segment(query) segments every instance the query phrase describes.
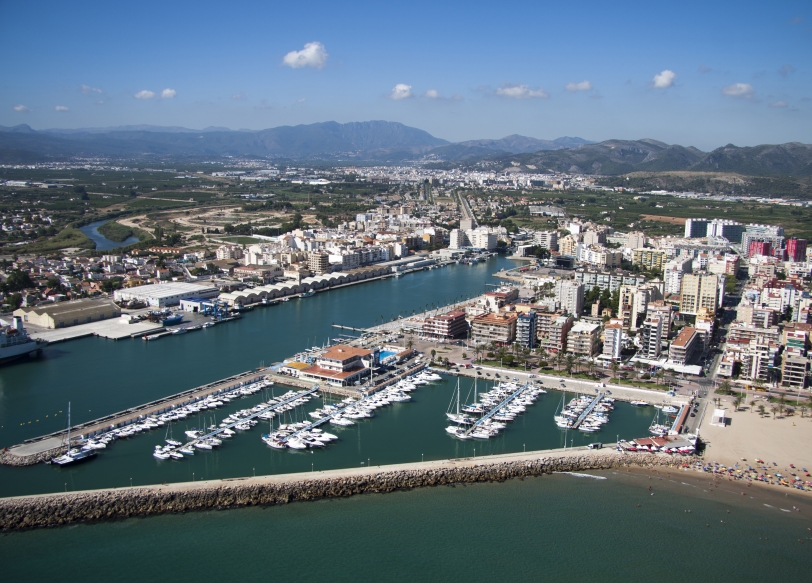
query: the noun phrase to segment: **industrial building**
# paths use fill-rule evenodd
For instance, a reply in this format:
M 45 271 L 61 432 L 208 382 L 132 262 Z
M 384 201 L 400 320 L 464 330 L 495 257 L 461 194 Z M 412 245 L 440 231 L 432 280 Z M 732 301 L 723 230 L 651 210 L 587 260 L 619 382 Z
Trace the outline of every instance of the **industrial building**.
M 153 307 L 162 307 L 178 305 L 182 299 L 201 298 L 207 299 L 218 296 L 220 292 L 219 288 L 213 285 L 206 285 L 178 282 L 160 283 L 118 290 L 114 291 L 114 299 L 118 302 L 122 301 L 139 300 Z
M 114 302 L 104 299 L 95 300 L 91 299 L 80 299 L 71 301 L 45 304 L 32 307 L 19 308 L 13 312 L 13 316 L 20 316 L 24 322 L 51 329 L 59 328 L 117 318 L 121 316 L 121 310 Z

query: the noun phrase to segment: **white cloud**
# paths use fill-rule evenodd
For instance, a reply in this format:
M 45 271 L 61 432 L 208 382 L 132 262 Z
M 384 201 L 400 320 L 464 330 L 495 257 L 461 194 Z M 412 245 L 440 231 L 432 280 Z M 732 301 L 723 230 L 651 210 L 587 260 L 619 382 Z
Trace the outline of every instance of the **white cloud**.
M 27 107 L 23 105 L 20 104 L 18 105 L 13 106 L 13 109 L 18 112 L 30 112 L 31 110 Z
M 400 83 L 395 85 L 391 92 L 389 96 L 392 100 L 401 100 L 413 97 L 412 86 L 410 85 Z
M 148 100 L 153 99 L 157 96 L 154 92 L 147 90 L 141 90 L 133 96 L 137 99 Z
M 161 93 L 161 98 L 168 99 L 174 98 L 177 94 L 176 90 L 169 88 L 165 88 Z
M 59 105 L 55 106 L 55 111 L 69 111 L 69 108 L 66 106 Z
M 578 83 L 572 82 L 568 83 L 565 87 L 565 90 L 571 92 L 587 91 L 591 91 L 593 88 L 592 84 L 587 80 Z
M 242 92 L 241 93 L 233 94 L 231 97 L 232 100 L 244 100 L 248 97 L 246 93 Z
M 424 97 L 432 99 L 438 99 L 441 97 L 439 92 L 435 89 L 428 89 L 428 90 L 424 92 L 423 97 Z
M 306 98 L 299 98 L 298 100 L 297 98 L 297 103 L 301 104 L 306 102 Z
M 88 95 L 92 93 L 102 93 L 102 89 L 92 87 L 87 85 L 81 84 L 80 87 L 82 93 L 86 95 Z
M 779 108 L 787 107 L 787 103 L 783 101 L 778 101 L 773 103 L 772 104 L 771 102 L 770 107 L 774 107 Z
M 726 86 L 723 88 L 722 93 L 728 96 L 749 98 L 753 96 L 754 89 L 751 84 L 743 83 L 735 83 Z
M 655 88 L 667 88 L 672 86 L 677 75 L 672 71 L 666 69 L 659 73 L 654 76 L 652 82 L 652 86 Z
M 312 67 L 320 69 L 324 67 L 328 54 L 325 49 L 324 45 L 319 42 L 311 42 L 304 45 L 303 49 L 299 51 L 292 51 L 286 54 L 283 59 L 282 65 L 294 68 Z
M 543 88 L 539 87 L 535 89 L 523 84 L 515 84 L 505 83 L 496 89 L 496 95 L 504 97 L 519 99 L 538 98 L 548 98 L 549 94 L 545 92 Z

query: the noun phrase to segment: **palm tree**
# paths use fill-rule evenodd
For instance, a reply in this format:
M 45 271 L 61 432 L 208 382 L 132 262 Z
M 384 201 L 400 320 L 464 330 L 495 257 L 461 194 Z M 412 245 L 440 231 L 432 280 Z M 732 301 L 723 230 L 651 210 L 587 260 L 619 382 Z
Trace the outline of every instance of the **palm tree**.
M 740 394 L 736 394 L 733 400 L 734 406 L 734 411 L 738 411 L 740 406 L 744 399 L 744 397 Z
M 725 379 L 719 386 L 720 389 L 723 394 L 731 394 L 732 390 L 732 383 L 727 379 Z
M 756 406 L 756 402 L 755 400 L 751 400 L 749 404 L 751 412 L 751 413 L 755 410 Z
M 617 379 L 618 370 L 620 369 L 619 365 L 617 361 L 613 360 L 610 365 L 610 368 L 612 372 L 615 379 Z
M 761 404 L 757 406 L 761 417 L 763 417 L 765 412 L 765 406 L 762 404 Z
M 566 363 L 565 368 L 571 378 L 574 365 L 575 365 L 576 359 L 574 355 L 570 353 L 567 353 L 565 359 Z
M 777 413 L 779 408 L 777 405 L 773 405 L 770 409 L 773 415 L 773 419 L 777 418 L 776 417 L 776 413 Z
M 558 350 L 555 357 L 556 363 L 557 366 L 559 371 L 561 370 L 561 366 L 562 362 L 564 359 L 564 354 L 562 350 Z
M 407 341 L 406 346 L 408 350 L 411 350 L 414 344 L 413 340 L 411 338 Z
M 662 384 L 665 375 L 665 371 L 663 368 L 659 368 L 655 374 L 655 376 L 658 380 L 658 384 Z
M 786 399 L 784 394 L 780 394 L 779 396 L 778 405 L 778 411 L 779 415 L 783 415 L 784 412 L 786 408 Z

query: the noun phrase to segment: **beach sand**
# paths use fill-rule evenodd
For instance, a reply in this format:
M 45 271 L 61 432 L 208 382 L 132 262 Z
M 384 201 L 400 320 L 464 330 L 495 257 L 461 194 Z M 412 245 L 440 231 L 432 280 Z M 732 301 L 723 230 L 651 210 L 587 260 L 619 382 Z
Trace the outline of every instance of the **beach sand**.
M 709 404 L 700 427 L 700 437 L 706 444 L 704 456 L 706 460 L 719 462 L 728 465 L 741 463 L 744 457 L 750 465 L 755 465 L 755 459 L 761 459 L 771 466 L 774 461 L 782 473 L 789 468 L 789 464 L 794 464 L 798 468 L 808 468 L 812 473 L 812 417 L 801 418 L 800 413 L 789 417 L 773 419 L 772 413 L 768 413 L 762 418 L 757 411 L 751 411 L 749 405 L 739 411 L 734 410 L 732 399 L 723 398 L 721 408 L 725 409 L 729 422 L 725 428 L 711 425 L 714 404 Z M 769 408 L 765 401 L 758 401 L 764 404 Z

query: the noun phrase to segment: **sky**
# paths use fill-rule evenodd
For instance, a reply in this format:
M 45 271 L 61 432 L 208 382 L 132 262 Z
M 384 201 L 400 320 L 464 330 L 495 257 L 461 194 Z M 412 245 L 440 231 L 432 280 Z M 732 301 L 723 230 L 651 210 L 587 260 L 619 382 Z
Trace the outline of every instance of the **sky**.
M 252 129 L 330 121 L 388 120 L 404 123 L 450 141 L 504 137 L 513 133 L 547 140 L 570 135 L 592 140 L 649 138 L 709 150 L 731 143 L 740 146 L 796 141 L 812 143 L 812 3 L 799 1 L 631 2 L 475 2 L 289 2 L 209 1 L 21 2 L 0 1 L 0 125 L 28 124 L 35 129 L 99 127 L 144 124 L 202 129 L 211 126 Z

